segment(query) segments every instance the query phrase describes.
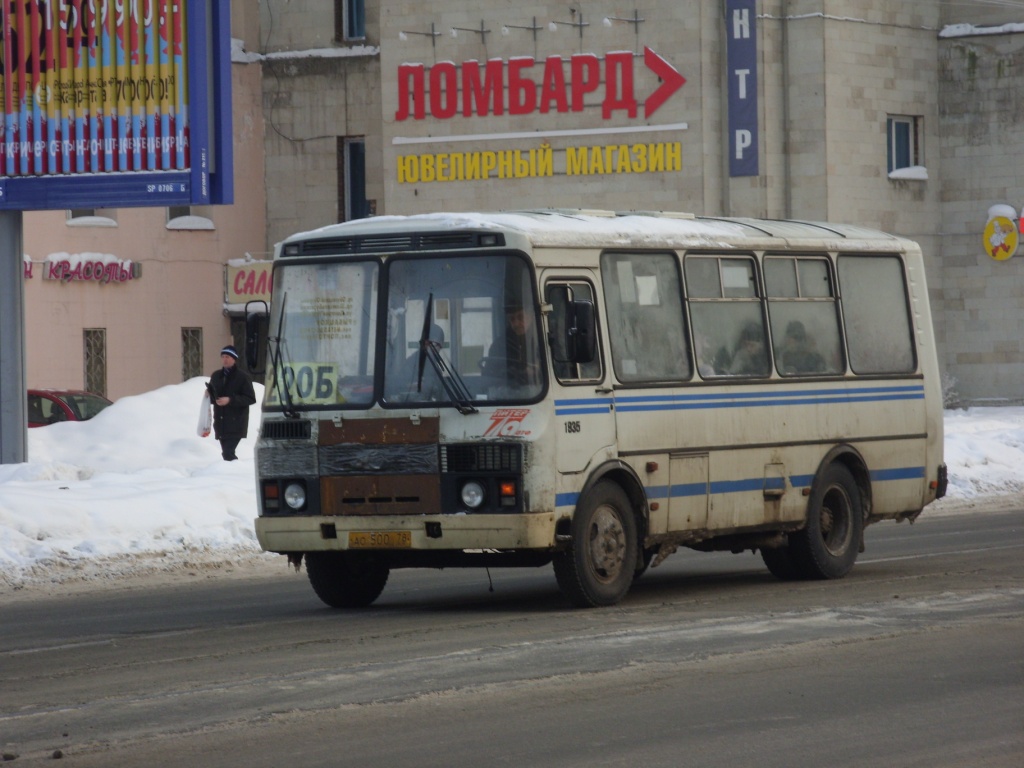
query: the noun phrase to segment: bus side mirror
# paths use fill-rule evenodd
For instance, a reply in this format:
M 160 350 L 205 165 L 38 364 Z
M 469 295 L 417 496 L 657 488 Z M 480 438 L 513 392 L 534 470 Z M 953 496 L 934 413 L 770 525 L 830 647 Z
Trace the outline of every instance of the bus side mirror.
M 588 300 L 574 300 L 570 306 L 572 307 L 570 322 L 567 329 L 567 348 L 570 352 L 571 362 L 583 364 L 592 362 L 596 356 L 596 314 L 593 302 Z
M 245 322 L 246 333 L 245 340 L 245 356 L 247 367 L 251 372 L 255 372 L 258 366 L 260 349 L 262 345 L 260 329 L 263 323 L 263 318 L 267 316 L 268 307 L 265 301 L 259 300 L 254 300 L 246 303 L 245 310 L 246 317 Z M 258 311 L 262 304 L 262 312 Z

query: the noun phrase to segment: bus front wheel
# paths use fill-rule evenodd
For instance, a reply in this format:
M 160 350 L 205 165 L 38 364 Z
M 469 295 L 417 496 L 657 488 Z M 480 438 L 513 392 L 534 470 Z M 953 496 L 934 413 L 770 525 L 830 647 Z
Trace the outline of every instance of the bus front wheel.
M 375 559 L 355 556 L 345 552 L 312 552 L 306 554 L 306 568 L 308 577 L 315 593 L 326 604 L 335 608 L 355 608 L 368 606 L 374 602 L 384 589 L 389 576 L 389 567 Z
M 618 485 L 608 481 L 601 481 L 587 494 L 577 508 L 571 527 L 571 542 L 566 549 L 556 554 L 553 565 L 559 587 L 570 601 L 578 607 L 589 607 L 613 605 L 623 598 L 630 586 L 637 567 L 638 548 L 636 522 L 628 497 Z
M 803 529 L 790 535 L 789 548 L 805 577 L 813 579 L 832 579 L 844 577 L 852 568 L 860 550 L 863 532 L 863 513 L 860 490 L 850 470 L 845 465 L 834 463 L 825 470 L 809 500 L 807 524 Z

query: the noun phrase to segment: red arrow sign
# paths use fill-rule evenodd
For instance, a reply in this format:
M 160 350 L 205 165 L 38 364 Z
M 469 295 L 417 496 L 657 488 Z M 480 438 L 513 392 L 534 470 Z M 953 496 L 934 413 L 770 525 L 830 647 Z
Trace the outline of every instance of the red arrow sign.
M 645 100 L 644 114 L 645 118 L 649 117 L 677 90 L 687 81 L 669 62 L 645 45 L 644 62 L 648 69 L 654 72 L 662 81 L 661 85 Z

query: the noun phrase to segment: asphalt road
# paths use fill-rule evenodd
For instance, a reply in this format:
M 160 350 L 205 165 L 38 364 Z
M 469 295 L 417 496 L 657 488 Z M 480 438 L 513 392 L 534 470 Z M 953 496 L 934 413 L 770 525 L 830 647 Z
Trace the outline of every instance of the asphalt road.
M 1018 768 L 1024 764 L 1024 514 L 1023 510 L 921 518 L 915 525 L 882 523 L 867 530 L 867 548 L 851 575 L 841 581 L 782 583 L 770 576 L 757 556 L 680 552 L 643 576 L 620 606 L 594 610 L 572 610 L 559 593 L 550 567 L 528 570 L 396 571 L 380 599 L 369 610 L 330 610 L 316 599 L 304 576 L 281 566 L 237 578 L 145 587 L 133 584 L 67 596 L 0 597 L 0 751 L 16 765 L 50 764 L 56 754 L 69 766 L 540 766 L 831 766 Z

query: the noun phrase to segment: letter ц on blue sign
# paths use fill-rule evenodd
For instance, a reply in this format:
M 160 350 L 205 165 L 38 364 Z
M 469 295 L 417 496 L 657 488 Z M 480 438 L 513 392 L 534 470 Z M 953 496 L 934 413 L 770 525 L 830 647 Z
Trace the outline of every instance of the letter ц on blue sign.
M 729 167 L 731 177 L 759 175 L 758 138 L 757 61 L 756 22 L 756 0 L 727 0 L 726 27 L 728 83 Z

